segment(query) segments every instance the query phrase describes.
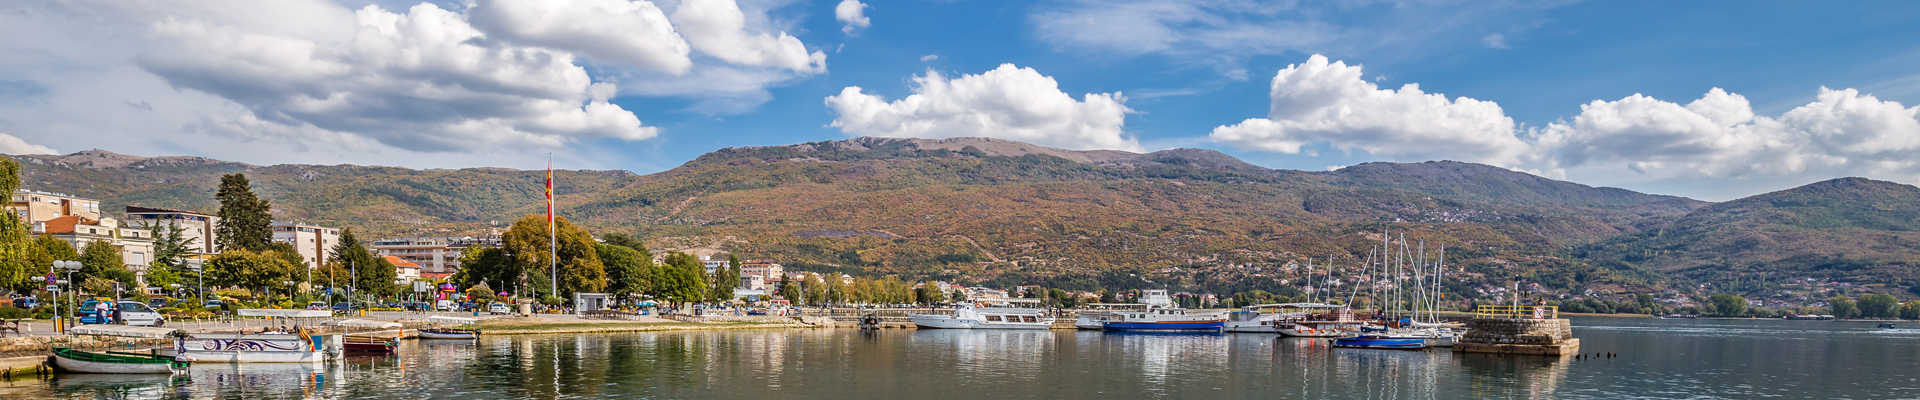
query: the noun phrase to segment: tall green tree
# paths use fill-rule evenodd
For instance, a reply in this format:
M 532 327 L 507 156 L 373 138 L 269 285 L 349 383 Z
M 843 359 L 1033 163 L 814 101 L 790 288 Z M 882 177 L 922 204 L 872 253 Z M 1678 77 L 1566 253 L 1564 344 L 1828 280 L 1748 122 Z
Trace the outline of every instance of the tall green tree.
M 617 233 L 608 233 L 601 236 L 601 241 L 605 244 L 627 247 L 636 250 L 646 254 L 648 250 L 643 241 L 636 237 L 627 234 Z
M 290 287 L 283 282 L 294 280 L 293 274 L 301 268 L 297 258 L 291 259 L 274 251 L 255 251 L 243 249 L 225 250 L 207 262 L 205 269 L 206 284 L 210 287 L 232 286 L 244 288 L 248 290 L 257 290 L 264 287 L 276 291 L 285 290 Z
M 705 285 L 703 278 L 705 265 L 694 255 L 678 252 L 669 252 L 663 260 L 662 272 L 655 284 L 654 297 L 678 304 L 701 301 L 704 297 L 702 291 Z
M 362 242 L 357 237 L 352 229 L 348 228 L 343 230 L 338 242 L 330 251 L 330 256 L 338 264 L 336 268 L 346 268 L 343 276 L 339 270 L 331 271 L 339 285 L 351 284 L 358 293 L 384 296 L 399 293 L 399 287 L 394 283 L 398 276 L 397 266 L 383 257 L 379 257 Z M 320 280 L 322 274 L 316 274 L 315 280 Z
M 1841 295 L 1829 299 L 1830 308 L 1833 316 L 1842 319 L 1854 317 L 1859 313 L 1853 300 L 1847 296 Z
M 221 219 L 215 229 L 216 238 L 215 243 L 222 251 L 230 249 L 242 249 L 256 251 L 266 250 L 272 240 L 271 225 L 272 221 L 271 208 L 269 201 L 255 195 L 246 176 L 242 172 L 223 175 L 215 197 L 220 204 L 218 215 Z
M 1893 296 L 1884 294 L 1869 294 L 1861 297 L 1857 303 L 1862 316 L 1868 318 L 1894 318 L 1897 314 L 1895 308 L 1899 302 L 1897 298 Z
M 741 269 L 742 264 L 740 259 L 735 255 L 729 254 L 728 266 L 724 268 L 717 268 L 713 275 L 707 295 L 711 299 L 719 301 L 729 301 L 734 299 L 734 290 L 739 284 L 742 273 Z
M 499 248 L 483 248 L 479 249 L 470 249 L 460 256 L 460 270 L 449 279 L 457 285 L 466 286 L 485 284 L 500 290 L 514 291 L 522 273 L 520 267 L 514 263 L 515 258 L 509 256 L 506 250 Z
M 130 289 L 136 286 L 136 275 L 127 269 L 119 247 L 100 241 L 89 241 L 80 249 L 79 259 L 84 267 L 75 278 L 80 280 L 79 276 L 94 277 L 120 282 Z
M 49 269 L 51 264 L 33 264 L 33 250 L 30 229 L 27 223 L 17 215 L 7 211 L 6 216 L 0 218 L 0 287 L 16 290 L 25 290 L 34 286 L 27 277 Z M 0 196 L 10 196 L 19 189 L 21 165 L 10 157 L 0 156 Z
M 152 225 L 155 229 L 154 257 L 145 274 L 147 284 L 157 287 L 165 288 L 171 284 L 181 282 L 183 257 L 192 253 L 191 248 L 197 238 L 188 238 L 184 236 L 185 228 L 177 224 L 170 223 L 166 224 Z
M 515 265 L 527 266 L 521 272 L 521 283 L 537 291 L 542 296 L 557 296 L 562 299 L 569 298 L 576 292 L 598 293 L 604 291 L 608 283 L 604 266 L 598 255 L 598 244 L 589 232 L 563 217 L 557 217 L 553 225 L 556 229 L 550 251 L 548 224 L 545 215 L 531 214 L 518 219 L 502 236 L 503 246 L 515 259 Z M 558 271 L 560 287 L 556 291 L 549 282 L 554 272 L 549 270 L 550 260 Z
M 1902 303 L 1899 308 L 1899 318 L 1903 319 L 1912 320 L 1920 319 L 1920 300 L 1915 300 Z
M 778 287 L 778 295 L 782 298 L 787 300 L 795 305 L 802 305 L 806 304 L 806 295 L 798 282 L 791 280 L 784 280 Z
M 1728 317 L 1744 316 L 1746 310 L 1747 304 L 1745 299 L 1739 296 L 1728 294 L 1718 294 L 1710 297 L 1710 303 L 1715 307 L 1715 311 L 1717 315 Z
M 653 268 L 651 257 L 642 251 L 625 246 L 607 243 L 597 246 L 599 254 L 608 278 L 607 293 L 620 297 L 628 297 L 648 292 Z

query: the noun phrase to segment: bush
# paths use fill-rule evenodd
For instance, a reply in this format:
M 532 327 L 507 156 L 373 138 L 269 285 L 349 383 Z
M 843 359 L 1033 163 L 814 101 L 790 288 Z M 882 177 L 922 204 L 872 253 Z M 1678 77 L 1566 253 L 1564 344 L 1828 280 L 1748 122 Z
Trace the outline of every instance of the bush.
M 34 314 L 33 317 L 34 319 L 45 320 L 49 320 L 53 318 L 53 314 L 49 312 L 42 311 Z
M 402 311 L 405 309 L 397 308 L 391 308 L 384 307 L 380 308 L 371 308 L 367 311 L 379 312 Z
M 32 314 L 29 310 L 8 306 L 0 306 L 0 319 L 21 319 L 30 317 Z

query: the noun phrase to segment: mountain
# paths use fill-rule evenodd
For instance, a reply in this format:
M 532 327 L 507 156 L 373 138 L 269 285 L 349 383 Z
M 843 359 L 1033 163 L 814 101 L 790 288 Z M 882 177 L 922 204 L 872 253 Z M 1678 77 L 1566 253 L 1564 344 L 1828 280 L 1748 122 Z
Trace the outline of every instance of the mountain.
M 1860 178 L 1841 178 L 1706 206 L 1676 218 L 1645 221 L 1639 232 L 1581 247 L 1578 254 L 1610 267 L 1648 269 L 1690 281 L 1738 286 L 1737 291 L 1746 292 L 1810 286 L 1804 279 L 1859 283 L 1885 291 L 1903 291 L 1920 285 L 1920 187 Z
M 1572 292 L 1656 289 L 1708 278 L 1724 264 L 1702 264 L 1736 248 L 1710 245 L 1750 230 L 1818 232 L 1816 236 L 1767 236 L 1771 241 L 1820 239 L 1803 249 L 1778 246 L 1778 254 L 1754 257 L 1753 271 L 1792 272 L 1814 258 L 1839 256 L 1872 266 L 1842 278 L 1881 283 L 1896 275 L 1876 270 L 1898 253 L 1916 203 L 1898 184 L 1860 180 L 1862 189 L 1830 188 L 1789 195 L 1784 192 L 1719 204 L 1553 180 L 1502 168 L 1461 162 L 1368 163 L 1327 172 L 1266 169 L 1208 149 L 1178 149 L 1147 153 L 1062 150 L 1007 140 L 858 138 L 780 146 L 726 148 L 708 153 L 671 170 L 642 176 L 623 171 L 556 171 L 559 212 L 597 232 L 641 233 L 657 249 L 732 251 L 749 258 L 776 258 L 794 269 L 944 279 L 1004 285 L 1034 283 L 1071 289 L 1171 286 L 1220 292 L 1254 289 L 1281 290 L 1296 284 L 1308 259 L 1352 270 L 1373 252 L 1383 231 L 1447 248 L 1449 262 L 1464 269 L 1456 292 L 1503 286 L 1517 278 Z M 489 223 L 542 211 L 542 172 L 490 168 L 423 170 L 378 166 L 250 165 L 190 157 L 134 157 L 94 150 L 63 156 L 17 156 L 27 166 L 23 181 L 30 188 L 100 198 L 111 209 L 131 205 L 213 210 L 212 191 L 221 173 L 246 172 L 282 219 L 356 228 L 369 238 L 430 234 L 483 235 Z M 1628 249 L 1663 249 L 1665 256 L 1628 258 Z M 1795 217 L 1751 221 L 1768 210 L 1789 210 Z M 1852 252 L 1856 248 L 1888 248 L 1877 252 Z

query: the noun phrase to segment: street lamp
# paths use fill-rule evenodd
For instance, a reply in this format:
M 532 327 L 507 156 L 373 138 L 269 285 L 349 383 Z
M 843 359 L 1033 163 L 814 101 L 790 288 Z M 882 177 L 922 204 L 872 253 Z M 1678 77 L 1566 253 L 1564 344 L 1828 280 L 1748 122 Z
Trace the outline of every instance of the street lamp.
M 187 259 L 182 261 L 184 261 L 185 267 L 195 272 L 198 283 L 196 292 L 199 297 L 199 301 L 195 306 L 196 310 L 206 307 L 206 297 L 204 291 L 204 278 L 203 267 L 205 260 L 199 259 Z
M 63 326 L 69 327 L 73 325 L 71 318 L 75 313 L 72 308 L 75 306 L 71 281 L 71 276 L 73 272 L 81 269 L 85 266 L 80 261 L 61 260 L 57 260 L 52 263 L 52 267 L 46 279 L 51 282 L 47 288 L 56 292 L 50 302 L 57 303 L 58 292 L 60 289 L 58 285 L 61 282 L 54 273 L 54 269 L 59 269 L 66 270 L 69 279 L 65 280 L 70 284 L 67 291 L 70 297 L 67 323 Z M 63 325 L 58 324 L 62 321 L 57 304 L 54 305 L 55 314 L 56 330 Z

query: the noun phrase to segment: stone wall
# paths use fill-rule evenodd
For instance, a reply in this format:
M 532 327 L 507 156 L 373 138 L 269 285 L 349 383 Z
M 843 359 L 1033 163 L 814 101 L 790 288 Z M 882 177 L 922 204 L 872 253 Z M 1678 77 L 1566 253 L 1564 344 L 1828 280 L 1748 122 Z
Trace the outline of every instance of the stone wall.
M 1571 324 L 1567 319 L 1472 319 L 1467 322 L 1466 327 L 1469 331 L 1460 339 L 1458 343 L 1535 345 L 1554 345 L 1572 339 Z

